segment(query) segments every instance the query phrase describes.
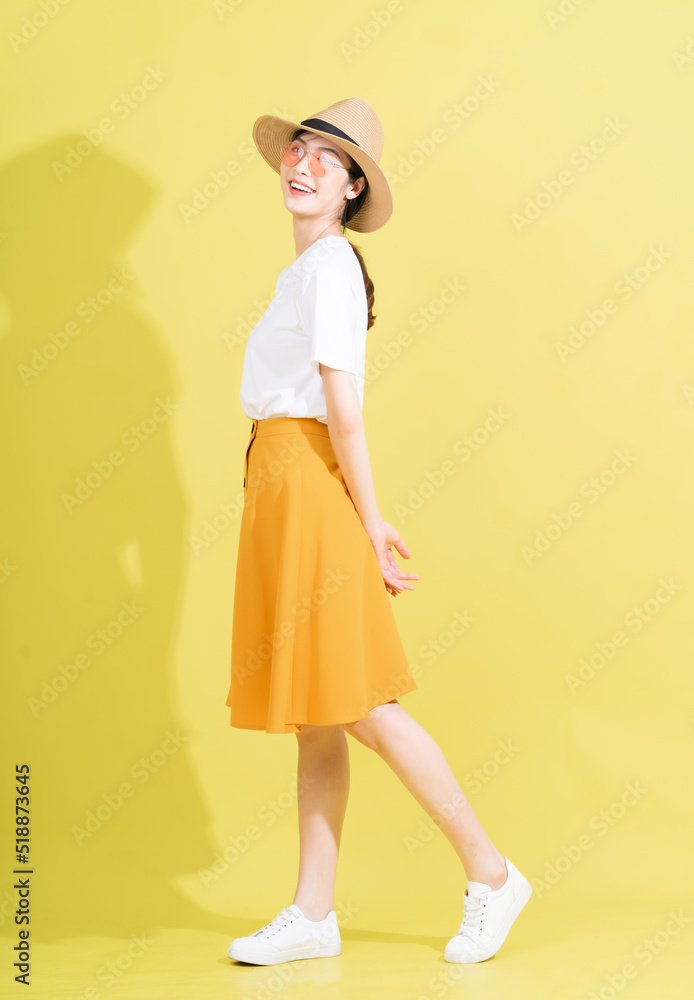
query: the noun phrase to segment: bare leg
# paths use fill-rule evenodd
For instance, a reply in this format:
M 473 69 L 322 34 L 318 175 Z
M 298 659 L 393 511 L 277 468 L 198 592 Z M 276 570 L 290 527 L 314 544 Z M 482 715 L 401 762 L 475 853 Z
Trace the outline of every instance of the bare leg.
M 299 746 L 297 771 L 300 854 L 298 882 L 293 902 L 297 904 L 309 920 L 323 920 L 334 906 L 334 892 L 339 846 L 349 789 L 349 756 L 346 736 L 341 726 L 302 725 L 301 731 L 296 733 Z
M 455 777 L 440 747 L 419 723 L 395 700 L 374 708 L 366 718 L 343 726 L 344 730 L 368 747 L 375 750 L 392 769 L 415 798 L 435 821 L 452 845 L 461 860 L 468 879 L 483 882 L 495 889 L 504 884 L 507 874 L 504 858 L 489 839 Z

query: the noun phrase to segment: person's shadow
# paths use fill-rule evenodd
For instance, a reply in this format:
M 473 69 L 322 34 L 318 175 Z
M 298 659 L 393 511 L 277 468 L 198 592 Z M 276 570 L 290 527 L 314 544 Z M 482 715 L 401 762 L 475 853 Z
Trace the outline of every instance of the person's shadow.
M 154 926 L 226 929 L 224 920 L 189 903 L 170 882 L 206 865 L 215 850 L 208 837 L 208 815 L 192 773 L 190 747 L 175 711 L 171 677 L 188 559 L 189 517 L 172 431 L 181 387 L 172 359 L 147 314 L 145 295 L 125 253 L 155 201 L 155 188 L 125 164 L 96 148 L 60 180 L 51 166 L 84 136 L 65 134 L 0 166 L 0 397 L 2 409 L 2 539 L 0 543 L 0 602 L 4 672 L 11 693 L 4 698 L 3 728 L 11 764 L 3 769 L 5 801 L 15 764 L 30 765 L 33 936 L 44 941 L 85 934 L 128 936 Z M 5 814 L 3 855 L 14 867 L 14 830 Z M 15 897 L 14 879 L 6 863 L 2 898 Z M 198 669 L 205 650 L 189 669 Z

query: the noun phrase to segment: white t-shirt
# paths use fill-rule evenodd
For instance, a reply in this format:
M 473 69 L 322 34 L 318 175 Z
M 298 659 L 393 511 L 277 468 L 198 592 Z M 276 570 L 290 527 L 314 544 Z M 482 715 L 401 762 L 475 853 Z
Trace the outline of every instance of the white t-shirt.
M 318 363 L 355 374 L 360 403 L 363 407 L 365 356 L 368 309 L 364 280 L 359 262 L 347 238 L 330 234 L 314 242 L 279 274 L 273 300 L 250 333 L 246 347 L 240 389 L 240 402 L 244 413 L 253 420 L 284 416 L 313 417 L 327 424 L 326 401 Z

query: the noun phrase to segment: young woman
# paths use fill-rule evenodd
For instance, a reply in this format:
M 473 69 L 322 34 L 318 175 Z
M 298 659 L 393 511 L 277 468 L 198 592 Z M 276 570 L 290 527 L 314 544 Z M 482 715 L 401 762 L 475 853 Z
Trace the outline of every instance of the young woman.
M 531 884 L 489 840 L 437 743 L 400 705 L 398 697 L 416 689 L 389 602 L 420 576 L 401 572 L 390 548 L 406 559 L 411 555 L 396 529 L 381 517 L 375 497 L 362 415 L 366 331 L 373 323 L 374 290 L 361 255 L 344 234 L 344 228 L 366 233 L 380 228 L 392 214 L 391 190 L 379 165 L 384 133 L 374 110 L 360 98 L 338 102 L 299 123 L 265 114 L 254 123 L 253 140 L 265 160 L 280 176 L 284 204 L 292 215 L 297 258 L 280 273 L 273 300 L 248 338 L 241 383 L 240 405 L 253 424 L 244 460 L 244 506 L 240 530 L 233 618 L 231 685 L 227 699 L 232 727 L 296 734 L 298 744 L 299 875 L 294 900 L 263 928 L 231 942 L 229 958 L 261 965 L 341 954 L 341 941 L 333 905 L 338 852 L 349 787 L 347 733 L 381 756 L 446 835 L 464 866 L 468 881 L 460 927 L 443 952 L 449 962 L 480 962 L 495 955 L 532 892 Z

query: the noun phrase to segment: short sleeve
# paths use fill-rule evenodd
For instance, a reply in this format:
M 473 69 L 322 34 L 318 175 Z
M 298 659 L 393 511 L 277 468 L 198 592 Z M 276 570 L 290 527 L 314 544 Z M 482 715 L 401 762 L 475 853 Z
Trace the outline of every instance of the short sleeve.
M 310 275 L 302 285 L 300 309 L 309 341 L 311 365 L 319 372 L 319 364 L 355 374 L 359 373 L 359 354 L 362 338 L 360 334 L 360 315 L 352 277 L 335 261 L 323 261 Z

